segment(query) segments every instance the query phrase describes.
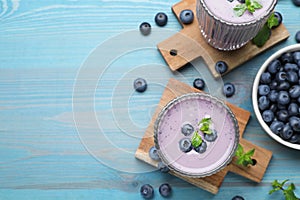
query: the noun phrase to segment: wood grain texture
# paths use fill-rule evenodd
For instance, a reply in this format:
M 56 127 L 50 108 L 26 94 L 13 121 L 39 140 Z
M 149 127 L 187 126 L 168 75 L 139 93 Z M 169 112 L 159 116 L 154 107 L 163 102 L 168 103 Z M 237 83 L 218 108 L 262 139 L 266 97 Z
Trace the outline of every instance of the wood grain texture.
M 255 199 L 273 200 L 282 198 L 280 194 L 268 195 L 273 180 L 289 179 L 297 185 L 296 193 L 300 195 L 299 152 L 282 146 L 271 139 L 260 127 L 253 112 L 251 100 L 251 85 L 257 71 L 264 61 L 274 52 L 288 45 L 295 43 L 294 36 L 300 28 L 299 20 L 300 16 L 299 8 L 294 6 L 290 0 L 279 0 L 275 9 L 283 14 L 284 24 L 291 36 L 289 39 L 273 47 L 222 77 L 223 81 L 234 83 L 237 89 L 234 97 L 226 99 L 231 103 L 251 112 L 251 116 L 243 137 L 252 143 L 270 150 L 274 153 L 268 169 L 261 183 L 257 184 L 232 173 L 228 173 L 217 195 L 213 195 L 169 174 L 161 174 L 154 168 L 145 172 L 138 171 L 145 168 L 144 163 L 134 158 L 134 154 L 158 103 L 168 78 L 175 78 L 190 85 L 196 77 L 202 76 L 196 71 L 197 67 L 205 67 L 204 63 L 196 67 L 186 67 L 174 73 L 166 65 L 155 45 L 164 39 L 156 39 L 150 49 L 138 49 L 120 57 L 108 66 L 103 65 L 101 55 L 94 59 L 100 69 L 107 69 L 100 79 L 99 86 L 95 92 L 95 106 L 96 114 L 102 117 L 100 121 L 103 130 L 96 129 L 92 132 L 91 127 L 85 126 L 83 133 L 89 133 L 89 141 L 102 148 L 102 152 L 106 153 L 105 160 L 97 159 L 88 151 L 80 139 L 73 116 L 74 113 L 72 103 L 74 85 L 78 72 L 93 50 L 114 37 L 130 30 L 138 31 L 139 24 L 144 21 L 149 21 L 154 29 L 180 31 L 181 27 L 171 9 L 179 0 L 153 0 L 149 1 L 139 0 L 58 0 L 54 1 L 46 0 L 41 1 L 27 0 L 0 0 L 0 178 L 0 199 L 20 199 L 24 200 L 41 199 L 105 199 L 141 199 L 139 192 L 141 185 L 149 182 L 155 189 L 155 199 L 162 199 L 157 191 L 160 184 L 167 182 L 173 187 L 173 199 L 197 198 L 219 200 L 230 199 L 238 193 L 248 200 Z M 137 77 L 145 77 L 150 85 L 145 93 L 140 94 L 133 92 L 132 81 Z M 166 12 L 169 18 L 168 24 L 164 28 L 156 27 L 153 19 L 155 14 L 160 11 Z M 106 148 L 107 140 L 95 140 L 95 136 L 101 133 L 114 142 L 111 148 Z M 111 167 L 114 163 L 140 170 L 130 172 Z M 80 99 L 82 111 L 87 111 L 86 102 L 88 98 L 82 90 Z M 116 46 L 107 46 L 105 50 L 107 55 L 115 54 Z M 113 148 L 113 156 L 108 152 L 115 146 L 120 148 Z M 127 121 L 133 122 L 134 126 L 128 126 Z M 126 78 L 126 84 L 118 84 Z M 112 113 L 116 113 L 119 118 L 115 119 Z M 84 116 L 85 112 L 77 112 Z
M 203 38 L 199 28 L 198 22 L 196 16 L 196 0 L 183 0 L 172 7 L 174 13 L 179 21 L 180 22 L 179 16 L 181 11 L 185 9 L 191 9 L 195 14 L 195 19 L 192 23 L 187 25 L 181 24 L 183 28 L 180 32 L 176 34 L 164 41 L 158 44 L 158 48 L 171 70 L 177 70 L 186 65 L 186 64 L 199 57 L 203 58 L 214 77 L 219 77 L 220 75 L 215 69 L 215 63 L 220 60 L 225 61 L 228 65 L 228 72 L 239 66 L 243 63 L 280 42 L 287 39 L 290 35 L 288 31 L 282 23 L 278 28 L 272 30 L 272 33 L 270 38 L 263 47 L 258 47 L 250 42 L 246 45 L 240 49 L 236 51 L 228 51 L 226 52 L 215 49 L 208 44 Z M 177 50 L 177 55 L 175 56 L 169 53 L 173 50 Z
M 272 156 L 272 152 L 261 147 L 254 145 L 247 141 L 242 138 L 244 131 L 250 116 L 250 112 L 228 103 L 228 105 L 234 114 L 237 118 L 240 129 L 240 143 L 244 148 L 247 152 L 251 149 L 255 149 L 256 153 L 254 158 L 258 163 L 254 166 L 246 167 L 242 167 L 236 164 L 236 158 L 232 161 L 230 165 L 216 174 L 208 177 L 200 178 L 192 178 L 181 175 L 172 171 L 170 173 L 175 176 L 180 178 L 194 185 L 212 193 L 215 194 L 218 192 L 225 177 L 228 171 L 230 171 L 245 177 L 256 182 L 261 182 L 264 175 L 268 166 Z M 135 157 L 155 167 L 157 167 L 158 162 L 151 159 L 148 154 L 149 150 L 154 144 L 154 140 L 153 136 L 154 130 L 154 124 L 157 118 L 163 107 L 169 103 L 173 99 L 184 94 L 194 92 L 201 92 L 196 89 L 178 81 L 174 79 L 170 79 L 158 105 L 155 113 L 151 120 L 143 138 L 135 154 Z

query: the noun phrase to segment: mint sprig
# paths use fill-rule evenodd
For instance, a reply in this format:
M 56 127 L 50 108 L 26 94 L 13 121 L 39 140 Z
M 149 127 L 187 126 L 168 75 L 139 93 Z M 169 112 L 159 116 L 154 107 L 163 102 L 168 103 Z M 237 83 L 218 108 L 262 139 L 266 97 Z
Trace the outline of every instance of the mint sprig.
M 282 191 L 284 195 L 286 200 L 299 200 L 299 198 L 295 195 L 294 191 L 296 188 L 294 184 L 292 183 L 288 186 L 286 188 L 285 184 L 290 180 L 287 179 L 282 182 L 278 182 L 278 180 L 273 181 L 272 183 L 272 187 L 273 189 L 269 191 L 269 194 L 271 194 L 277 191 Z
M 275 16 L 273 12 L 268 19 L 266 23 L 263 27 L 258 33 L 252 40 L 252 41 L 256 46 L 261 47 L 267 42 L 271 35 L 271 29 L 274 27 L 278 26 L 279 22 L 277 18 Z
M 200 126 L 200 130 L 204 133 L 207 134 L 212 134 L 212 129 L 210 128 L 212 124 L 212 121 L 210 117 L 205 117 L 207 118 L 204 118 L 200 121 L 198 125 Z
M 243 145 L 238 144 L 238 146 L 235 156 L 236 154 L 237 160 L 237 162 L 235 162 L 239 165 L 242 165 L 246 167 L 249 165 L 253 165 L 252 155 L 253 157 L 255 150 L 256 149 L 252 149 L 247 152 L 244 152 L 244 150 L 242 146 Z
M 253 0 L 246 0 L 245 3 L 236 5 L 233 9 L 235 14 L 239 17 L 243 15 L 247 10 L 251 13 L 254 13 L 255 11 L 256 10 L 262 8 L 262 5 L 255 0 L 251 1 Z
M 191 143 L 192 141 L 192 146 L 195 148 L 199 147 L 202 143 L 203 141 L 201 137 L 198 133 L 198 131 L 195 131 L 193 137 L 192 135 Z

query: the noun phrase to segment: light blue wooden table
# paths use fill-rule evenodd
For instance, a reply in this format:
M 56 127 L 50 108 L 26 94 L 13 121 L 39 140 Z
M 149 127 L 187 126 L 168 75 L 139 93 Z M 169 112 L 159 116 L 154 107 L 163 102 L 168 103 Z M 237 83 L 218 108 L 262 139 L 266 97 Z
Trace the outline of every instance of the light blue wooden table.
M 283 14 L 285 24 L 291 35 L 289 39 L 253 59 L 224 77 L 223 81 L 233 82 L 237 89 L 235 96 L 226 100 L 252 112 L 251 119 L 247 127 L 244 137 L 254 143 L 273 151 L 274 155 L 262 183 L 258 184 L 233 174 L 227 176 L 218 194 L 214 195 L 167 174 L 163 174 L 135 159 L 133 154 L 137 148 L 168 79 L 172 77 L 189 84 L 200 75 L 197 69 L 205 65 L 199 61 L 199 66 L 188 66 L 176 73 L 170 71 L 154 45 L 181 29 L 179 24 L 171 11 L 171 7 L 177 0 L 126 0 L 62 0 L 50 1 L 0 0 L 0 199 L 141 199 L 139 192 L 141 185 L 148 183 L 155 187 L 155 199 L 161 199 L 157 189 L 161 183 L 168 182 L 173 188 L 173 199 L 200 199 L 229 200 L 235 195 L 240 194 L 248 200 L 283 199 L 278 193 L 269 197 L 270 183 L 275 179 L 290 179 L 299 188 L 295 191 L 300 195 L 299 151 L 292 150 L 278 144 L 265 134 L 257 122 L 251 103 L 251 85 L 257 71 L 267 57 L 282 47 L 295 43 L 294 35 L 300 28 L 300 8 L 293 5 L 290 0 L 279 0 L 276 10 Z M 148 90 L 141 95 L 133 91 L 132 82 L 137 77 L 146 78 L 149 83 Z M 166 12 L 170 18 L 166 27 L 158 28 L 155 24 L 153 18 L 158 11 Z M 152 23 L 153 33 L 145 38 L 139 34 L 138 27 L 143 20 Z

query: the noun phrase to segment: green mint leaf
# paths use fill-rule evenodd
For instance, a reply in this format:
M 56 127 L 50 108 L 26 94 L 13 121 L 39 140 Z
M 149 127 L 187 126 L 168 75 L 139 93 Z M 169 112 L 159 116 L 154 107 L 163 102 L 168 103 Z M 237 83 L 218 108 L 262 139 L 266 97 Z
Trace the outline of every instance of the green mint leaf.
M 251 0 L 245 0 L 245 4 L 248 8 L 251 4 Z
M 294 190 L 284 190 L 283 192 L 286 200 L 299 200 L 296 196 L 294 192 L 292 191 Z
M 200 122 L 201 123 L 206 123 L 211 124 L 212 122 L 211 118 L 209 117 L 205 117 L 207 118 L 203 118 Z
M 267 25 L 264 25 L 262 29 L 259 32 L 252 40 L 253 43 L 259 47 L 262 47 L 267 41 L 270 37 L 271 35 L 271 31 L 268 27 Z
M 278 26 L 279 23 L 278 18 L 275 17 L 274 13 L 272 13 L 268 19 L 267 21 L 267 25 L 269 28 L 270 29 L 275 26 Z
M 239 144 L 238 145 L 238 149 L 237 147 L 236 155 L 237 157 L 241 157 L 244 151 L 242 146 Z
M 204 118 L 199 122 L 200 128 L 201 131 L 206 134 L 210 134 L 212 133 L 212 129 L 211 131 L 210 127 L 212 123 L 212 121 L 210 117 L 206 117 L 208 118 Z
M 244 4 L 241 4 L 237 5 L 235 8 L 234 6 L 234 11 L 235 15 L 237 15 L 239 17 L 243 15 L 247 9 L 247 6 Z
M 252 5 L 254 9 L 258 9 L 262 8 L 262 5 L 257 2 L 258 1 L 254 1 L 253 0 Z
M 247 152 L 246 151 L 245 153 L 243 148 L 239 143 L 238 146 L 237 150 L 235 154 L 237 158 L 237 162 L 235 162 L 239 165 L 242 165 L 246 167 L 250 164 L 252 165 L 253 163 L 253 159 L 252 161 L 251 155 L 252 157 L 255 151 L 255 149 L 253 149 Z
M 247 10 L 251 13 L 254 13 L 255 12 L 255 8 L 251 5 L 249 6 L 247 6 Z
M 250 157 L 249 158 L 254 155 L 255 149 L 253 149 L 249 151 L 246 153 L 246 156 Z
M 192 141 L 192 146 L 196 148 L 200 146 L 202 142 L 202 138 L 201 137 L 198 133 L 199 132 L 195 131 L 193 136 L 192 139 L 191 143 Z
M 233 9 L 235 14 L 240 17 L 241 16 L 244 14 L 247 9 L 250 13 L 254 13 L 256 9 L 258 9 L 262 8 L 262 5 L 255 0 L 251 1 L 252 0 L 246 0 L 245 3 L 240 4 L 236 5 Z

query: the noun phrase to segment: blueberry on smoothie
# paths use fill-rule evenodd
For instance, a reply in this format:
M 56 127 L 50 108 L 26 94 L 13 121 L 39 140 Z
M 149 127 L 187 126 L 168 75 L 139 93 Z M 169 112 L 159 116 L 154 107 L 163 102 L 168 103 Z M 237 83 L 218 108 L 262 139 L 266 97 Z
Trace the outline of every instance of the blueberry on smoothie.
M 188 124 L 184 124 L 181 128 L 181 131 L 183 135 L 187 136 L 191 135 L 194 131 L 194 127 L 190 124 L 186 123 Z
M 179 143 L 179 147 L 181 151 L 186 153 L 191 151 L 192 149 L 192 144 L 191 140 L 187 138 L 184 138 L 180 140 Z
M 216 140 L 218 136 L 217 132 L 214 128 L 210 134 L 204 134 L 204 139 L 208 142 L 212 142 Z
M 201 145 L 195 148 L 194 146 L 194 150 L 199 153 L 200 153 L 200 154 L 205 152 L 207 148 L 207 143 L 204 141 L 202 141 Z

